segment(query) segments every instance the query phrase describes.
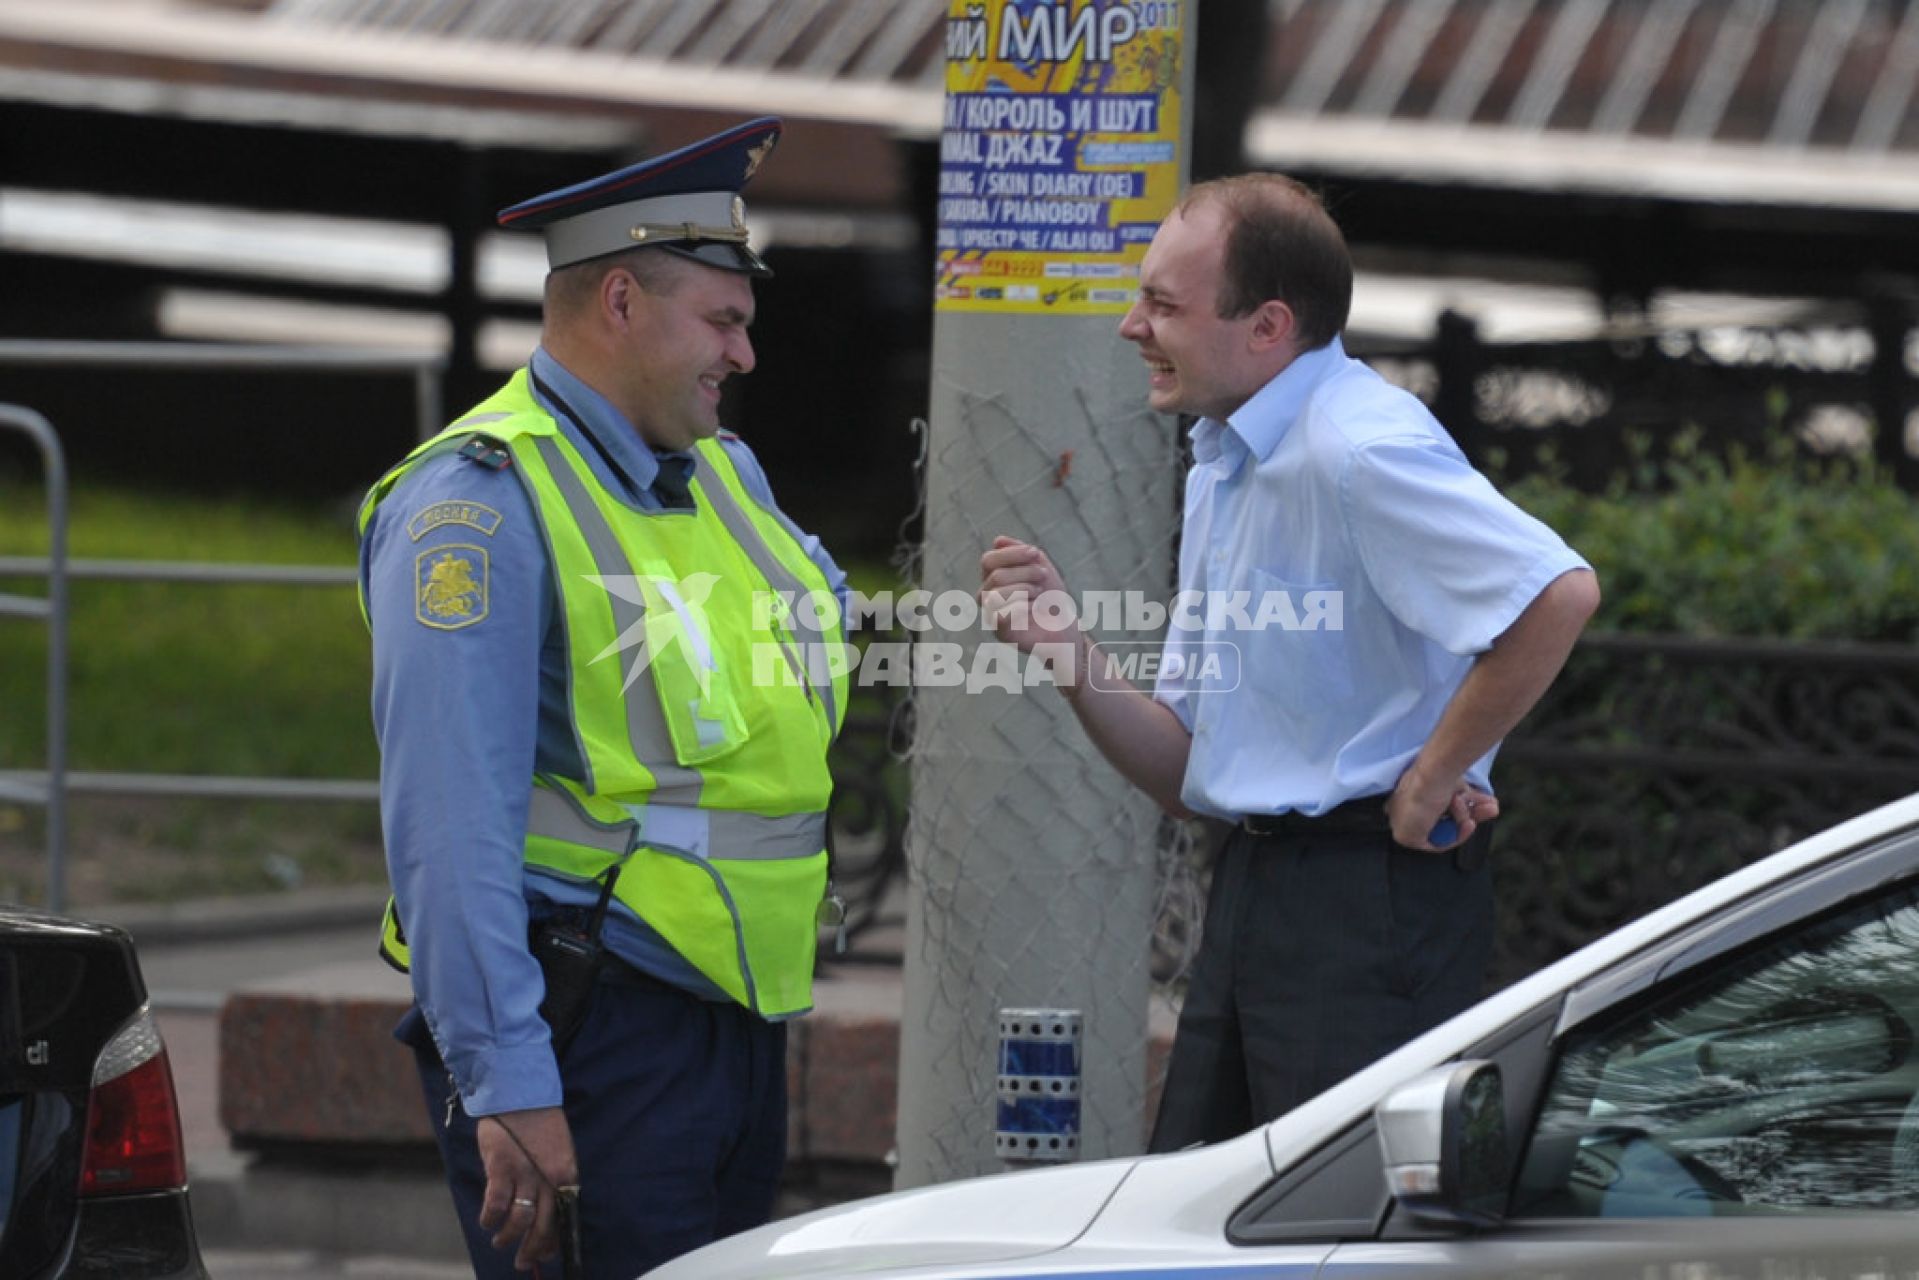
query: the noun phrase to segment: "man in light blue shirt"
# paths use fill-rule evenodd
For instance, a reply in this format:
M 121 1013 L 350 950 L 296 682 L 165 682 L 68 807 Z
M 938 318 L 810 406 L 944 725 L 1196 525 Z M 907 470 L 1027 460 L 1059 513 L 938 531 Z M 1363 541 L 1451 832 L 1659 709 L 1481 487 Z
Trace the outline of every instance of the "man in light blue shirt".
M 1203 940 L 1182 1013 L 1152 1149 L 1225 1139 L 1283 1112 L 1477 999 L 1493 935 L 1484 823 L 1499 815 L 1489 773 L 1499 743 L 1551 683 L 1599 600 L 1591 568 L 1554 533 L 1496 493 L 1421 404 L 1345 354 L 1339 337 L 1351 302 L 1352 268 L 1342 235 L 1311 192 L 1279 175 L 1253 174 L 1195 186 L 1158 231 L 1142 265 L 1140 294 L 1119 332 L 1141 348 L 1155 410 L 1195 415 L 1173 626 L 1166 639 L 1161 681 L 1150 697 L 1110 671 L 1084 630 L 1044 630 L 1044 611 L 1010 608 L 999 634 L 1022 646 L 1071 644 L 1075 660 L 1059 685 L 1096 745 L 1121 772 L 1175 815 L 1204 814 L 1236 823 L 1215 868 Z M 1014 606 L 1065 585 L 1040 549 L 1001 537 L 981 560 L 988 606 Z

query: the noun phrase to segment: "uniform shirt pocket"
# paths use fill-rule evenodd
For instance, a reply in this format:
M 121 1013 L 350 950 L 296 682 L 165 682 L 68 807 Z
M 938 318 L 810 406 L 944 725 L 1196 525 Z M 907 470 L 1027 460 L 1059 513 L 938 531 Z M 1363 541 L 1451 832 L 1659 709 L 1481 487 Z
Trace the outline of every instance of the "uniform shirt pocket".
M 1355 689 L 1350 638 L 1344 632 L 1344 596 L 1336 583 L 1300 584 L 1256 569 L 1251 572 L 1252 597 L 1247 610 L 1253 626 L 1237 637 L 1248 685 L 1277 699 L 1284 710 L 1305 714 L 1342 707 L 1351 701 Z

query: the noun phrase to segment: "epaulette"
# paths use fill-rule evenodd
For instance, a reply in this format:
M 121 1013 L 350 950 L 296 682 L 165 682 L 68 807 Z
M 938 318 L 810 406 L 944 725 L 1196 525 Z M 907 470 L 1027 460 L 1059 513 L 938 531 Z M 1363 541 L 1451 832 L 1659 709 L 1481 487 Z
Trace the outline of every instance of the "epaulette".
M 512 457 L 506 446 L 496 439 L 483 435 L 475 435 L 466 441 L 457 451 L 460 456 L 490 470 L 499 471 L 511 465 Z

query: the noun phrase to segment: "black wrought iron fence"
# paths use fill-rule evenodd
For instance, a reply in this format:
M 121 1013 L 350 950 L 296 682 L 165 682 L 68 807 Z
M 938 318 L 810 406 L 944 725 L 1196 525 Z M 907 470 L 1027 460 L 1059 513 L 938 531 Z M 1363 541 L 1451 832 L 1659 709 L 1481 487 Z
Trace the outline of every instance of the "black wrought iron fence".
M 847 904 L 845 927 L 849 942 L 871 932 L 877 926 L 898 924 L 905 870 L 904 837 L 908 815 L 908 783 L 904 749 L 910 730 L 910 704 L 903 687 L 880 685 L 858 691 L 849 708 L 847 719 L 828 759 L 835 786 L 831 814 L 833 875 L 835 887 Z M 856 959 L 898 964 L 898 949 L 868 947 L 853 950 Z
M 1829 825 L 1919 789 L 1919 650 L 1901 646 L 1599 634 L 1584 639 L 1561 677 L 1502 752 L 1496 774 L 1504 810 L 1494 851 L 1501 924 L 1494 977 L 1502 986 L 1672 899 Z M 834 753 L 839 876 L 855 930 L 896 920 L 907 800 L 900 736 L 908 731 L 899 689 L 856 709 Z M 1171 894 L 1155 940 L 1157 973 L 1169 978 L 1194 936 L 1200 893 Z M 870 960 L 896 959 L 895 948 L 866 948 Z M 1201 839 L 1192 873 L 1203 878 L 1207 854 Z
M 1582 642 L 1560 679 L 1506 747 L 1496 770 L 1504 810 L 1494 856 L 1502 924 L 1496 970 L 1501 983 L 1519 977 L 1634 917 L 1828 825 L 1919 789 L 1919 652 L 1905 646 L 1692 639 L 1666 636 L 1597 635 Z
M 1897 297 L 1795 305 L 1787 318 L 1765 324 L 1729 318 L 1664 329 L 1621 322 L 1607 336 L 1561 341 L 1488 342 L 1464 316 L 1446 312 L 1430 340 L 1411 344 L 1354 339 L 1354 351 L 1427 401 L 1470 458 L 1513 479 L 1541 468 L 1562 469 L 1577 485 L 1602 486 L 1629 456 L 1627 438 L 1645 440 L 1655 461 L 1685 431 L 1714 453 L 1737 447 L 1763 457 L 1782 436 L 1813 454 L 1870 450 L 1908 490 L 1919 490 L 1919 456 L 1910 438 L 1919 401 L 1913 305 Z

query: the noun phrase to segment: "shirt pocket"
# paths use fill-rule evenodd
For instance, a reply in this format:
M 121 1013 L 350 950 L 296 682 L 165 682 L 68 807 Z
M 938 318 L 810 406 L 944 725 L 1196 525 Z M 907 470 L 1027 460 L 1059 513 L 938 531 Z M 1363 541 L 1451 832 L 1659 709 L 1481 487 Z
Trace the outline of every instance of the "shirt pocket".
M 1306 712 L 1336 708 L 1351 703 L 1355 690 L 1351 642 L 1344 630 L 1343 597 L 1336 583 L 1301 584 L 1255 569 L 1251 571 L 1251 599 L 1247 609 L 1254 626 L 1237 636 L 1247 687 L 1275 697 L 1283 711 Z
M 664 565 L 655 565 L 641 584 L 647 600 L 645 652 L 676 761 L 688 768 L 711 762 L 736 751 L 746 740 L 747 728 L 735 681 L 745 674 L 731 672 L 715 623 L 700 602 L 682 592 Z M 636 689 L 626 696 L 639 696 Z

